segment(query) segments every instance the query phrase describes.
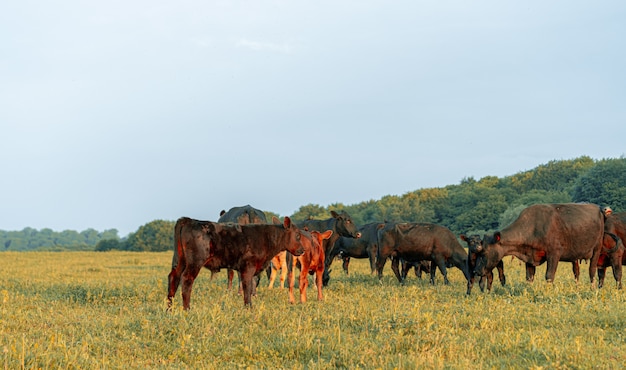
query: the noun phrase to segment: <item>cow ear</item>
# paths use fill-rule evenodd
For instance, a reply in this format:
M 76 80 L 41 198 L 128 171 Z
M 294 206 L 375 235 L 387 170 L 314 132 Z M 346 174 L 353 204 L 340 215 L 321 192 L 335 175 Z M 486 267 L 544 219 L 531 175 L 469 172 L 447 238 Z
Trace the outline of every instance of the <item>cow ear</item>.
M 461 240 L 466 241 L 467 241 L 467 237 L 463 234 L 461 234 L 460 237 Z
M 227 211 L 223 210 L 220 212 L 220 217 L 224 215 L 226 212 Z
M 275 216 L 272 216 L 272 223 L 275 225 L 280 225 L 281 223 L 279 219 Z
M 283 225 L 285 229 L 289 229 L 291 226 L 291 219 L 287 216 L 285 216 L 283 223 Z
M 333 232 L 332 230 L 326 230 L 322 235 L 322 239 L 328 239 L 332 236 Z
M 335 210 L 331 211 L 331 216 L 334 218 L 339 218 L 339 215 L 334 211 Z
M 501 239 L 501 233 L 498 231 L 497 230 L 494 234 L 494 238 L 496 242 L 499 242 Z

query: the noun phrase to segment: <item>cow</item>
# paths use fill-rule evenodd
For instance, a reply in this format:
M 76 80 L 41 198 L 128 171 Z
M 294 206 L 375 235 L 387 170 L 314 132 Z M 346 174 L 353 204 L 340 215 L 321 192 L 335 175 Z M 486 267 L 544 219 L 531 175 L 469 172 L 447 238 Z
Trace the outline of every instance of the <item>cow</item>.
M 300 255 L 305 252 L 301 241 L 303 232 L 286 216 L 281 225 L 261 224 L 240 225 L 229 223 L 218 223 L 196 220 L 187 217 L 183 217 L 177 220 L 175 227 L 175 248 L 172 263 L 172 269 L 168 277 L 168 309 L 171 309 L 172 302 L 182 278 L 182 290 L 183 308 L 187 311 L 190 307 L 190 299 L 193 283 L 201 269 L 205 267 L 212 271 L 227 268 L 239 271 L 243 291 L 244 305 L 248 307 L 252 306 L 251 299 L 253 288 L 253 278 L 267 267 L 271 258 L 284 249 L 295 255 Z
M 610 207 L 605 206 L 602 209 L 605 215 L 605 226 L 604 228 L 605 234 L 615 235 L 622 243 L 626 238 L 626 212 L 613 213 Z M 609 261 L 603 260 L 602 263 L 598 261 L 598 268 L 599 286 L 603 286 L 603 279 L 605 272 L 606 265 Z M 611 242 L 606 235 L 603 240 L 605 249 L 603 251 L 611 249 L 611 244 L 614 243 L 619 244 L 619 242 Z M 626 251 L 622 255 L 622 265 L 626 265 Z M 619 267 L 613 266 L 613 273 L 615 274 L 617 269 L 622 269 Z M 613 255 L 620 252 L 615 251 L 611 257 L 615 258 L 617 257 Z M 618 287 L 620 287 L 621 283 L 618 283 Z
M 350 258 L 368 258 L 370 263 L 371 273 L 374 274 L 376 270 L 376 258 L 378 246 L 378 238 L 377 233 L 379 222 L 365 224 L 357 229 L 361 235 L 359 238 L 345 237 L 339 237 L 336 242 L 329 258 L 332 259 L 339 255 L 343 261 L 343 269 L 346 274 L 348 274 L 348 270 Z
M 460 238 L 468 244 L 468 271 L 470 275 L 470 278 L 467 289 L 467 294 L 471 294 L 471 289 L 474 283 L 476 274 L 474 273 L 477 258 L 483 249 L 483 239 L 477 234 L 467 236 L 461 233 Z M 493 270 L 487 272 L 487 276 L 480 276 L 479 285 L 482 292 L 484 292 L 485 284 L 485 279 L 488 291 L 491 291 L 493 280 Z M 504 273 L 504 265 L 502 260 L 496 266 L 501 284 L 503 287 L 507 281 Z
M 605 231 L 603 238 L 603 247 L 598 260 L 597 270 L 598 272 L 598 287 L 600 288 L 603 286 L 607 267 L 612 267 L 613 274 L 617 284 L 618 289 L 622 288 L 621 278 L 622 280 L 622 265 L 626 263 L 626 253 L 624 253 L 624 245 L 621 238 L 614 234 Z
M 289 302 L 293 304 L 295 301 L 294 291 L 296 267 L 300 268 L 299 284 L 300 298 L 300 303 L 305 303 L 307 299 L 306 292 L 309 283 L 308 278 L 308 274 L 315 274 L 315 282 L 317 289 L 317 300 L 323 300 L 322 289 L 322 281 L 325 264 L 325 258 L 323 245 L 323 241 L 329 239 L 333 233 L 332 229 L 322 233 L 314 230 L 315 231 L 303 231 L 302 243 L 304 247 L 304 253 L 296 257 L 292 257 L 292 263 L 289 272 Z
M 242 225 L 253 224 L 266 224 L 267 222 L 266 216 L 264 212 L 249 205 L 243 206 L 231 207 L 228 211 L 223 210 L 220 212 L 220 216 L 218 220 L 219 223 L 234 223 Z M 228 283 L 228 290 L 232 289 L 232 283 L 234 275 L 234 271 L 231 269 L 227 269 Z
M 403 282 L 405 280 L 411 268 L 414 268 L 415 276 L 422 280 L 422 272 L 429 274 L 431 269 L 429 261 L 424 260 L 420 261 L 409 261 L 401 260 L 400 264 L 402 267 L 401 274 Z
M 379 226 L 378 234 L 379 244 L 377 259 L 377 271 L 380 280 L 382 276 L 382 272 L 387 259 L 392 256 L 392 269 L 400 283 L 404 283 L 398 267 L 400 259 L 408 261 L 419 261 L 426 260 L 431 261 L 430 280 L 431 284 L 435 284 L 435 273 L 437 266 L 444 277 L 445 284 L 449 284 L 447 273 L 447 267 L 455 266 L 461 270 L 469 284 L 469 274 L 467 270 L 467 253 L 457 240 L 454 234 L 446 227 L 430 223 L 390 223 Z
M 537 266 L 547 262 L 547 268 L 545 278 L 547 282 L 553 282 L 559 261 L 565 261 L 574 263 L 574 272 L 576 276 L 577 261 L 581 259 L 590 260 L 589 267 L 590 282 L 593 283 L 602 244 L 604 228 L 604 216 L 597 205 L 586 203 L 554 203 L 552 204 L 535 204 L 524 209 L 515 221 L 500 231 L 485 235 L 483 239 L 483 251 L 478 255 L 474 272 L 482 277 L 494 269 L 504 256 L 512 255 L 526 263 L 526 279 L 531 283 L 534 279 L 535 271 Z
M 347 212 L 343 211 L 339 213 L 331 210 L 331 218 L 323 220 L 315 220 L 311 219 L 303 221 L 302 228 L 306 227 L 310 231 L 316 230 L 322 232 L 326 230 L 332 230 L 333 234 L 329 239 L 324 241 L 325 263 L 325 267 L 323 275 L 323 285 L 326 287 L 330 279 L 330 266 L 332 262 L 332 251 L 337 240 L 341 236 L 354 238 L 358 238 L 362 235 L 359 232 L 357 227 Z

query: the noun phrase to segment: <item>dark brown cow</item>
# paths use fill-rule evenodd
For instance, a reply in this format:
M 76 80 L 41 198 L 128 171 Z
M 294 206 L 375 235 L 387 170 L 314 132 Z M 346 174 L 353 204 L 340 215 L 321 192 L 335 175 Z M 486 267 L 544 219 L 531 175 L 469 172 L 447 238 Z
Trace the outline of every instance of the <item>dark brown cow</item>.
M 358 229 L 361 236 L 359 238 L 347 237 L 339 237 L 336 242 L 329 258 L 333 259 L 337 256 L 340 256 L 343 261 L 343 270 L 347 275 L 350 258 L 368 258 L 370 263 L 371 273 L 374 274 L 376 270 L 376 258 L 378 246 L 378 237 L 377 233 L 380 222 L 375 222 L 363 225 Z
M 600 288 L 603 286 L 607 267 L 612 267 L 613 274 L 619 290 L 622 288 L 622 265 L 626 263 L 626 253 L 624 253 L 624 245 L 621 239 L 616 235 L 605 231 L 603 239 L 603 247 L 598 262 L 598 287 Z
M 382 278 L 382 272 L 387 259 L 392 256 L 392 269 L 400 283 L 404 282 L 398 268 L 400 259 L 408 261 L 421 261 L 426 260 L 431 261 L 430 281 L 433 285 L 437 266 L 444 277 L 445 284 L 449 284 L 446 267 L 455 266 L 461 270 L 469 282 L 469 275 L 467 269 L 467 253 L 450 230 L 443 226 L 430 223 L 390 223 L 380 227 L 378 232 L 379 244 L 377 260 L 377 269 L 379 278 Z
M 534 281 L 535 267 L 547 261 L 546 280 L 550 282 L 554 280 L 557 267 L 559 261 L 566 261 L 574 263 L 575 268 L 578 260 L 583 259 L 590 260 L 589 273 L 591 282 L 593 283 L 602 244 L 604 225 L 604 216 L 596 204 L 567 203 L 565 204 L 538 204 L 527 207 L 514 222 L 502 230 L 485 236 L 483 240 L 483 251 L 477 258 L 475 270 L 476 274 L 483 276 L 495 268 L 504 256 L 512 255 L 526 263 L 526 277 L 528 281 Z
M 258 224 L 242 225 L 219 223 L 195 220 L 185 217 L 178 220 L 175 226 L 175 247 L 171 271 L 168 277 L 168 307 L 171 307 L 172 302 L 182 278 L 182 290 L 183 306 L 185 310 L 189 309 L 192 286 L 194 281 L 203 266 L 213 271 L 223 268 L 233 269 L 240 273 L 245 306 L 251 306 L 251 298 L 253 287 L 253 277 L 265 269 L 272 257 L 283 250 L 287 250 L 295 255 L 300 255 L 305 251 L 301 242 L 301 231 L 286 216 L 282 225 Z
M 266 224 L 267 222 L 266 216 L 264 212 L 249 205 L 233 207 L 227 211 L 223 210 L 220 212 L 220 216 L 218 220 L 219 223 L 226 223 L 230 222 L 242 225 L 253 224 Z M 231 269 L 227 269 L 228 279 L 228 289 L 232 289 L 232 283 L 234 275 L 234 271 Z M 258 277 L 257 278 L 257 285 L 258 283 Z M 241 283 L 240 285 L 240 291 L 241 289 Z
M 478 255 L 483 251 L 483 241 L 479 234 L 467 236 L 461 233 L 460 238 L 468 244 L 468 271 L 470 275 L 470 278 L 467 290 L 467 294 L 469 295 L 475 279 L 476 273 L 474 272 Z M 480 276 L 479 285 L 482 292 L 484 292 L 485 284 L 485 279 L 488 291 L 491 291 L 493 280 L 493 270 L 487 272 L 487 276 Z M 504 286 L 506 282 L 506 278 L 504 272 L 504 265 L 502 259 L 496 266 L 501 284 Z
M 305 303 L 307 299 L 306 292 L 309 283 L 308 274 L 315 274 L 315 282 L 317 289 L 317 300 L 323 300 L 322 289 L 322 282 L 325 258 L 323 245 L 323 241 L 329 239 L 333 233 L 331 229 L 321 233 L 318 231 L 303 232 L 302 242 L 305 252 L 301 255 L 293 258 L 292 267 L 289 271 L 289 302 L 293 304 L 295 301 L 294 291 L 296 267 L 300 268 L 299 284 L 300 298 L 300 303 Z
M 603 210 L 606 216 L 605 221 L 605 232 L 614 235 L 620 239 L 622 243 L 626 238 L 626 212 L 613 213 L 609 207 L 603 207 Z M 599 261 L 598 266 L 598 274 L 599 278 L 601 273 L 603 277 L 605 272 L 605 266 L 600 267 L 601 263 Z M 622 265 L 626 265 L 626 250 L 622 255 Z M 611 241 L 606 239 L 606 235 L 604 239 L 610 245 L 604 244 L 606 249 L 610 247 Z M 615 274 L 617 268 L 613 267 L 613 273 Z M 601 282 L 599 280 L 599 286 L 601 286 Z M 601 267 L 603 271 L 600 271 Z M 622 284 L 618 284 L 619 287 Z
M 330 278 L 330 266 L 332 262 L 331 253 L 337 240 L 341 236 L 355 238 L 359 238 L 360 234 L 356 226 L 347 212 L 343 211 L 339 213 L 331 210 L 331 218 L 324 220 L 306 220 L 303 222 L 303 226 L 312 231 L 314 230 L 322 232 L 326 230 L 332 230 L 333 233 L 330 239 L 324 241 L 325 261 L 325 268 L 323 276 L 323 284 L 325 287 L 328 283 Z

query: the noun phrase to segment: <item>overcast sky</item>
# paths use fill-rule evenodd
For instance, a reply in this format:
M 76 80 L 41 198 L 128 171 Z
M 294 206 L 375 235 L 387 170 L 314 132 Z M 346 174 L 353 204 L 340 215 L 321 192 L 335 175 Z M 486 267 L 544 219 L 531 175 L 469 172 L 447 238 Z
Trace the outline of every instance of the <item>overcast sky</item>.
M 425 188 L 457 184 L 465 177 L 508 176 L 554 160 L 571 159 L 586 155 L 595 159 L 623 157 L 626 137 L 626 1 L 611 1 L 439 1 L 296 0 L 282 1 L 62 1 L 9 0 L 0 2 L 0 190 L 0 229 L 49 228 L 54 230 L 117 229 L 122 237 L 155 219 L 175 220 L 182 216 L 216 221 L 220 210 L 247 204 L 285 216 L 310 203 L 325 206 L 338 202 L 348 205 Z

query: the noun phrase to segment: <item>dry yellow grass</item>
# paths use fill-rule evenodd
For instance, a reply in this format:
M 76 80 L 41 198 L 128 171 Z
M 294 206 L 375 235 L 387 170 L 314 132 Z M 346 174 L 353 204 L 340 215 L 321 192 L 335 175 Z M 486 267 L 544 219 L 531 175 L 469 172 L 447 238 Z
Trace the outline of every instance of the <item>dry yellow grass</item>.
M 483 294 L 476 286 L 471 297 L 465 297 L 465 284 L 460 270 L 450 270 L 451 285 L 444 287 L 440 274 L 434 287 L 412 275 L 405 286 L 399 286 L 387 265 L 383 282 L 370 275 L 367 260 L 353 260 L 349 277 L 341 272 L 336 261 L 329 286 L 324 291 L 325 301 L 290 305 L 286 290 L 263 288 L 267 282 L 264 276 L 252 309 L 245 309 L 240 295 L 226 290 L 225 271 L 210 282 L 208 270 L 202 271 L 194 286 L 191 312 L 182 312 L 179 289 L 173 312 L 166 312 L 167 275 L 170 269 L 171 253 L 91 252 L 6 252 L 0 254 L 0 364 L 7 369 L 32 368 L 208 368 L 279 368 L 302 369 L 359 368 L 365 369 L 438 368 L 469 369 L 502 368 L 617 368 L 626 363 L 626 292 L 617 290 L 611 278 L 603 289 L 590 289 L 586 272 L 578 285 L 573 280 L 570 264 L 560 264 L 555 284 L 547 284 L 540 278 L 533 284 L 524 283 L 524 267 L 506 257 L 508 286 L 502 287 L 495 281 L 493 293 Z M 546 271 L 543 266 L 538 268 L 539 277 Z

